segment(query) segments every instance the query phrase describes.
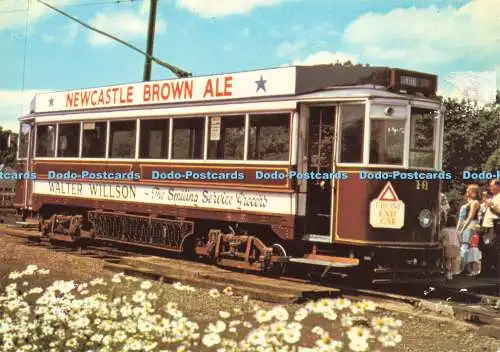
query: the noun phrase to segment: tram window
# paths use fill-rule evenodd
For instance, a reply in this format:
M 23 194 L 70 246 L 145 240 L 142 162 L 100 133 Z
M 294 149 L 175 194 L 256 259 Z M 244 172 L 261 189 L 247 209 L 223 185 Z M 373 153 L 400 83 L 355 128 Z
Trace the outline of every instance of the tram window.
M 250 116 L 249 144 L 248 147 L 248 159 L 253 160 L 275 160 L 284 161 L 289 159 L 290 135 L 290 114 L 269 114 L 265 115 L 254 115 Z
M 140 158 L 149 158 L 164 159 L 168 158 L 169 125 L 170 120 L 166 119 L 159 119 L 155 120 L 144 120 L 140 121 Z
M 245 123 L 245 116 L 241 115 L 242 116 L 225 116 L 221 117 L 215 116 L 209 118 L 210 127 L 209 131 L 208 152 L 208 159 L 242 160 L 244 155 Z
M 79 155 L 80 128 L 80 123 L 73 123 L 69 124 L 59 124 L 58 135 L 58 146 L 57 157 L 78 157 Z
M 36 139 L 37 137 L 36 157 L 54 157 L 55 151 L 55 135 L 56 129 L 55 125 L 37 125 L 37 132 Z
M 203 159 L 204 133 L 205 118 L 201 117 L 194 118 L 181 118 L 173 120 L 173 124 L 172 159 Z
M 376 164 L 393 165 L 402 165 L 403 161 L 404 145 L 405 120 L 372 119 L 371 124 L 370 158 L 370 163 Z
M 25 123 L 21 123 L 20 129 L 19 142 L 19 158 L 25 158 L 27 157 L 29 142 L 30 125 Z
M 310 108 L 309 133 L 309 144 L 310 168 L 323 169 L 331 169 L 333 148 L 334 126 L 334 116 L 333 114 L 334 110 L 314 107 Z
M 91 123 L 83 122 L 83 127 L 82 157 L 91 158 L 105 158 L 106 141 L 107 127 L 107 122 L 89 122 Z
M 411 117 L 410 146 L 410 154 L 409 159 L 410 167 L 425 167 L 432 168 L 434 165 L 434 157 L 435 153 L 434 148 L 434 138 L 435 120 L 433 116 L 432 111 L 428 110 L 412 108 Z
M 339 162 L 348 163 L 361 163 L 363 159 L 364 122 L 365 112 L 365 105 L 345 105 L 341 107 L 340 124 L 341 122 L 341 135 L 340 158 Z
M 132 121 L 116 121 L 110 123 L 110 132 L 109 157 L 114 158 L 135 158 L 136 130 L 136 121 L 134 120 Z

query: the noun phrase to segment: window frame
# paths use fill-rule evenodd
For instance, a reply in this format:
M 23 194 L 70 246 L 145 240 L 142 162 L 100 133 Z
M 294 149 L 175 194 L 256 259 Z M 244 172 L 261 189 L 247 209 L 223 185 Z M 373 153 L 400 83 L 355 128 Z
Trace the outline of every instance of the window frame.
M 30 154 L 30 149 L 32 148 L 31 143 L 32 136 L 33 130 L 34 130 L 36 125 L 33 124 L 26 121 L 21 120 L 19 124 L 19 131 L 17 140 L 16 160 L 23 161 L 28 160 L 28 158 Z M 28 137 L 26 149 L 26 156 L 24 157 L 20 157 L 20 152 L 21 140 L 22 132 L 21 134 L 23 124 L 29 125 L 30 129 L 27 135 Z
M 169 141 L 169 154 L 170 158 L 167 160 L 177 163 L 186 163 L 200 161 L 206 161 L 207 147 L 207 143 L 206 139 L 207 135 L 207 125 L 208 121 L 207 119 L 207 115 L 187 115 L 189 116 L 175 117 L 171 117 L 171 137 L 172 137 Z M 174 152 L 173 148 L 174 130 L 174 120 L 195 119 L 193 118 L 203 119 L 203 128 L 202 139 L 203 137 L 201 148 L 201 158 L 194 159 L 190 158 L 177 159 L 173 157 L 173 152 Z
M 107 154 L 108 148 L 109 125 L 109 121 L 107 120 L 93 120 L 90 122 L 95 123 L 106 123 L 106 133 L 104 146 L 105 150 L 104 157 L 100 158 L 92 157 L 84 157 L 83 154 L 83 126 L 85 122 L 86 121 L 81 121 L 82 126 L 81 129 L 82 137 L 80 141 L 80 156 L 78 160 L 87 161 L 104 160 L 108 160 Z
M 336 142 L 334 148 L 336 149 L 335 153 L 335 157 L 334 161 L 337 166 L 344 167 L 362 167 L 368 165 L 368 163 L 365 159 L 366 155 L 367 139 L 369 144 L 369 139 L 370 131 L 369 126 L 367 127 L 367 119 L 369 108 L 369 101 L 365 100 L 358 100 L 360 101 L 338 102 L 336 105 L 336 119 L 335 128 Z M 342 137 L 342 129 L 341 118 L 342 110 L 343 106 L 351 106 L 353 105 L 364 105 L 365 109 L 363 124 L 362 156 L 361 158 L 361 162 L 341 162 L 340 159 L 341 155 Z
M 403 121 L 404 123 L 403 128 L 404 132 L 403 137 L 403 147 L 401 164 L 387 164 L 371 163 L 369 157 L 370 159 L 370 150 L 369 148 L 367 152 L 368 156 L 368 163 L 370 166 L 374 166 L 382 168 L 387 167 L 387 166 L 392 167 L 405 168 L 405 161 L 407 154 L 405 151 L 407 143 L 406 140 L 407 140 L 408 132 L 407 128 L 408 122 L 407 117 L 393 117 L 389 116 L 387 117 L 379 117 L 373 116 L 369 117 L 370 129 L 370 134 L 369 145 L 371 148 L 371 143 L 372 139 L 371 138 L 373 134 L 371 130 L 372 125 L 372 121 Z
M 204 160 L 209 161 L 217 161 L 215 162 L 224 161 L 231 161 L 238 162 L 248 160 L 245 152 L 248 148 L 248 139 L 249 133 L 247 133 L 247 118 L 249 122 L 249 113 L 227 113 L 225 114 L 212 114 L 206 116 L 206 141 L 205 145 L 206 147 L 206 151 Z M 213 117 L 220 117 L 222 122 L 223 117 L 236 117 L 234 116 L 243 117 L 243 157 L 240 159 L 227 159 L 209 158 L 208 155 L 210 132 L 209 133 L 210 125 L 210 119 Z M 222 128 L 221 131 L 222 134 Z
M 412 129 L 411 109 L 427 110 L 432 111 L 432 109 L 426 107 L 420 106 L 409 105 L 407 114 L 408 122 L 408 129 L 407 158 L 408 158 L 406 167 L 408 168 L 420 170 L 429 170 L 427 169 L 438 170 L 442 168 L 439 164 L 442 152 L 443 144 L 442 140 L 438 143 L 441 133 L 441 126 L 445 121 L 440 113 L 439 119 L 433 118 L 433 132 L 432 149 L 434 154 L 433 157 L 433 162 L 431 167 L 414 166 L 410 166 L 411 139 Z M 441 148 L 438 146 L 441 145 Z
M 264 111 L 250 112 L 246 114 L 245 131 L 245 146 L 244 151 L 245 153 L 243 161 L 257 164 L 264 163 L 271 163 L 269 164 L 280 163 L 290 165 L 292 158 L 293 144 L 298 142 L 297 140 L 293 141 L 293 118 L 295 111 L 287 111 Z M 288 137 L 288 158 L 285 160 L 264 160 L 252 159 L 248 158 L 250 150 L 249 151 L 250 141 L 250 133 L 251 123 L 250 119 L 252 115 L 288 115 L 289 136 Z
M 66 160 L 67 159 L 79 158 L 81 154 L 81 150 L 82 140 L 81 142 L 82 134 L 82 124 L 81 120 L 80 123 L 71 121 L 66 121 L 68 122 L 63 122 L 57 123 L 56 134 L 56 149 L 55 158 Z M 62 157 L 58 155 L 59 153 L 59 149 L 60 125 L 71 125 L 69 124 L 75 125 L 79 125 L 79 142 L 78 146 L 77 155 L 75 158 L 74 156 L 68 157 Z
M 138 133 L 136 137 L 136 151 L 137 151 L 135 159 L 140 161 L 144 160 L 149 161 L 160 161 L 171 160 L 172 142 L 172 125 L 173 127 L 172 117 L 168 116 L 163 116 L 159 117 L 154 117 L 156 118 L 146 117 L 138 118 Z M 140 151 L 141 140 L 140 138 L 142 130 L 142 121 L 154 121 L 156 120 L 166 120 L 167 130 L 168 128 L 168 134 L 167 139 L 168 137 L 167 150 L 167 158 L 141 158 L 141 149 Z
M 39 123 L 35 125 L 35 130 L 33 154 L 33 158 L 35 158 L 39 160 L 51 160 L 56 158 L 57 140 L 57 127 L 58 123 L 56 122 L 42 122 L 44 123 Z M 47 126 L 49 125 L 53 125 L 55 126 L 53 146 L 54 151 L 53 156 L 39 156 L 37 155 L 38 145 L 38 128 L 41 126 Z
M 31 133 L 35 133 L 34 138 L 35 149 L 37 144 L 36 136 L 38 126 L 49 125 L 55 125 L 57 130 L 59 124 L 63 124 L 80 123 L 80 137 L 77 157 L 62 157 L 56 156 L 59 135 L 56 130 L 54 146 L 54 156 L 50 157 L 42 157 L 33 155 L 35 160 L 49 160 L 60 159 L 66 161 L 100 161 L 129 162 L 133 161 L 143 163 L 150 163 L 167 162 L 181 164 L 209 164 L 213 163 L 224 164 L 234 164 L 257 165 L 263 164 L 281 166 L 288 166 L 293 158 L 292 153 L 298 150 L 298 140 L 294 140 L 294 132 L 298 137 L 298 131 L 293 131 L 299 117 L 296 109 L 278 109 L 271 110 L 256 110 L 221 112 L 212 112 L 208 115 L 193 114 L 177 115 L 144 116 L 116 118 L 93 118 L 89 119 L 81 118 L 47 121 L 37 121 L 31 129 Z M 287 160 L 249 160 L 248 157 L 250 126 L 250 117 L 253 115 L 286 115 L 289 120 L 288 156 Z M 244 152 L 243 159 L 208 159 L 208 132 L 209 116 L 242 116 L 244 120 L 244 126 L 245 130 L 244 134 L 243 145 Z M 204 126 L 205 130 L 203 144 L 203 156 L 199 159 L 173 159 L 173 130 L 174 119 L 197 118 L 204 118 Z M 169 123 L 168 157 L 164 159 L 150 159 L 140 158 L 140 141 L 141 121 L 146 120 L 154 120 L 157 119 L 167 119 Z M 135 158 L 110 158 L 111 129 L 111 123 L 120 121 L 136 121 L 136 125 Z M 83 150 L 84 124 L 87 122 L 98 123 L 106 123 L 106 139 L 104 144 L 105 152 L 103 157 L 83 157 Z
M 119 160 L 137 160 L 136 155 L 137 157 L 137 148 L 138 144 L 137 133 L 139 121 L 137 117 L 133 119 L 124 119 L 108 120 L 107 137 L 107 145 L 106 149 L 107 157 L 110 161 Z M 112 157 L 110 152 L 111 152 L 110 148 L 111 138 L 111 123 L 122 123 L 124 122 L 135 122 L 135 127 L 134 125 L 135 130 L 134 143 L 134 151 L 132 156 L 130 157 Z

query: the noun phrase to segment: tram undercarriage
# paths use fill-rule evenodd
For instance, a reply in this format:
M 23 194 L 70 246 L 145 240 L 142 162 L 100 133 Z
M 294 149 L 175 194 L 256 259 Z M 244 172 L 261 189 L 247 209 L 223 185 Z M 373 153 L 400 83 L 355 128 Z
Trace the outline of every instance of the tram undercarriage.
M 285 274 L 303 276 L 313 280 L 327 281 L 336 278 L 348 279 L 357 282 L 380 284 L 420 282 L 443 278 L 440 249 L 335 246 L 326 248 L 310 243 L 279 242 L 261 233 L 251 234 L 246 231 L 237 234 L 229 224 L 218 223 L 199 220 L 166 218 L 99 210 L 81 209 L 68 213 L 54 212 L 49 216 L 48 207 L 43 208 L 43 217 L 39 217 L 39 230 L 51 240 L 76 243 L 82 239 L 119 243 L 175 253 L 188 257 L 206 260 L 218 266 L 276 276 Z

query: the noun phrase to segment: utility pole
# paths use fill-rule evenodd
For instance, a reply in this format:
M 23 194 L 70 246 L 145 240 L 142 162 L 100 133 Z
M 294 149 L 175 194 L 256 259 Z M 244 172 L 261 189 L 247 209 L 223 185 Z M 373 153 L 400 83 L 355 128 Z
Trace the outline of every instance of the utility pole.
M 157 7 L 158 0 L 150 0 L 150 10 L 148 27 L 147 40 L 147 47 L 146 51 L 147 55 L 145 60 L 144 73 L 143 81 L 151 81 L 151 72 L 152 62 L 151 58 L 153 55 L 155 32 L 156 17 Z

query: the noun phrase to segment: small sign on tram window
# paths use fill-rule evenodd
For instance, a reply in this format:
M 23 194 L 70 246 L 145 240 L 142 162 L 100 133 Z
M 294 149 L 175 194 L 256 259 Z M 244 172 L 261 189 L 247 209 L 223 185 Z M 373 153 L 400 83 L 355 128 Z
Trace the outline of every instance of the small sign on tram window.
M 400 200 L 390 182 L 386 184 L 377 198 L 371 201 L 370 206 L 370 225 L 375 228 L 382 228 L 401 229 L 404 225 L 405 206 L 404 202 Z
M 83 125 L 83 129 L 86 130 L 94 130 L 95 128 L 95 123 L 93 122 L 89 122 L 91 123 L 84 123 Z
M 211 117 L 210 124 L 210 141 L 219 141 L 220 139 L 220 131 L 221 117 Z

